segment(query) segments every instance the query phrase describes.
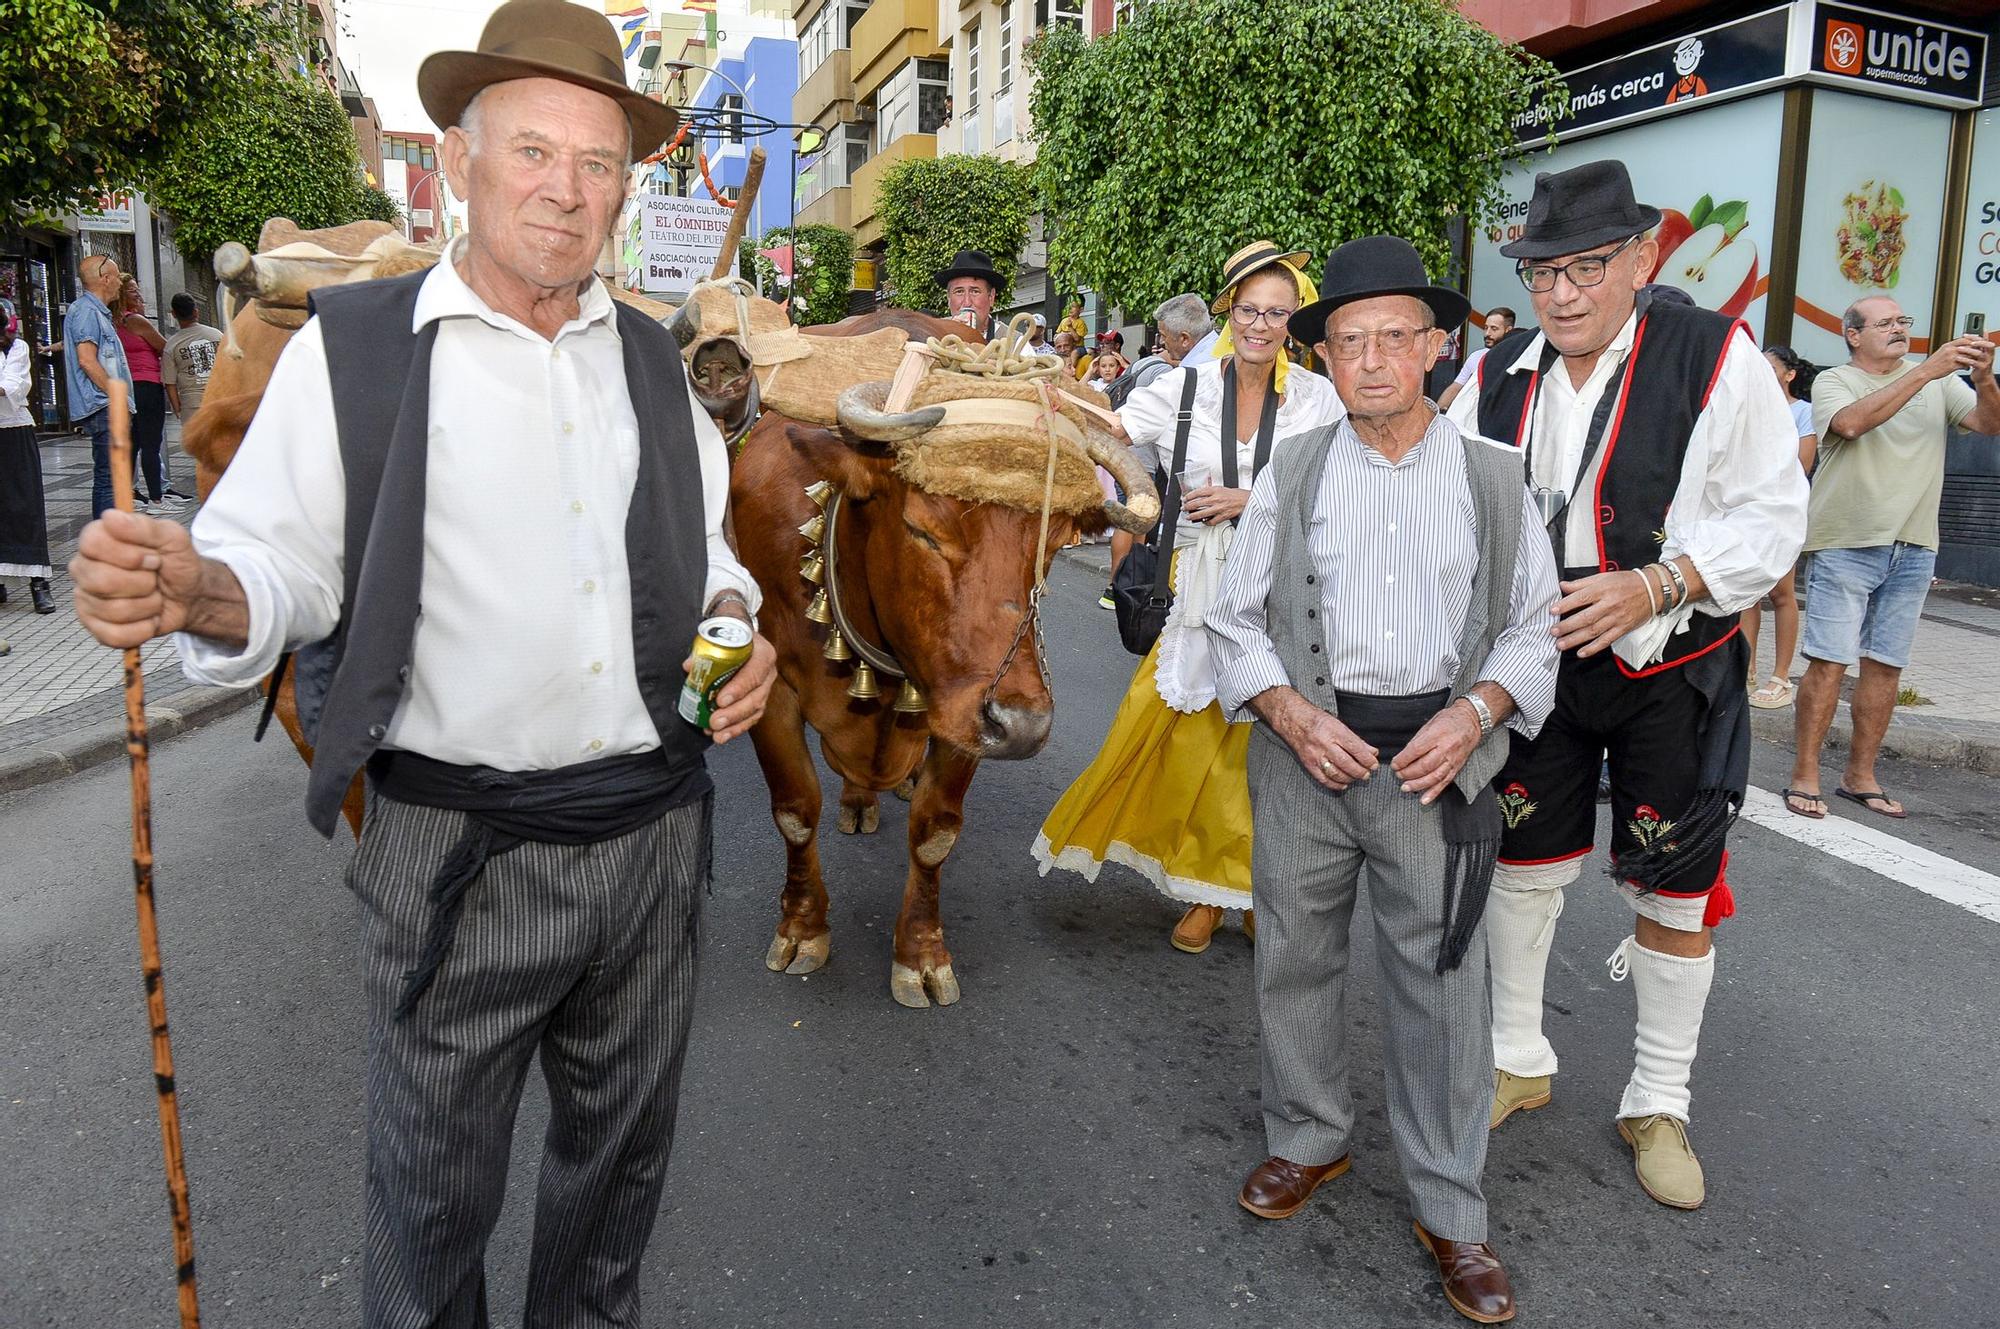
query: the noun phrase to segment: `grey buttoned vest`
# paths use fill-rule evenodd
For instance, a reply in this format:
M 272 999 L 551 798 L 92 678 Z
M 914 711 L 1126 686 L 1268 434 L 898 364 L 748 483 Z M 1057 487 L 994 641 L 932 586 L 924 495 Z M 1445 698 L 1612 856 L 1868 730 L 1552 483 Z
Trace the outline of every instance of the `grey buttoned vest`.
M 1306 537 L 1328 452 L 1344 423 L 1311 430 L 1275 452 L 1269 465 L 1277 509 L 1272 582 L 1265 604 L 1266 631 L 1293 687 L 1319 708 L 1337 715 L 1336 689 L 1328 681 L 1323 630 L 1318 618 L 1320 590 Z M 1476 438 L 1460 436 L 1466 457 L 1466 477 L 1473 501 L 1479 557 L 1466 619 L 1458 636 L 1459 665 L 1450 692 L 1455 700 L 1475 684 L 1497 637 L 1506 629 L 1522 518 L 1523 469 L 1520 453 Z M 1485 790 L 1506 761 L 1510 732 L 1502 725 L 1473 751 L 1455 782 L 1469 802 Z M 1280 742 L 1266 725 L 1252 728 L 1256 740 Z

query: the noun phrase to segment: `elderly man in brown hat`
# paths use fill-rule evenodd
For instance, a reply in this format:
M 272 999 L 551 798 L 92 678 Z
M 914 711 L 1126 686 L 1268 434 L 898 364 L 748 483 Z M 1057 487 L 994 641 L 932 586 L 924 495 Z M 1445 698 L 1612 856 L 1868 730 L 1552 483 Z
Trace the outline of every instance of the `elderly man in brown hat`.
M 1733 911 L 1724 838 L 1745 796 L 1748 763 L 1747 658 L 1736 620 L 1790 569 L 1804 540 L 1807 487 L 1787 406 L 1745 324 L 1719 313 L 1649 297 L 1660 211 L 1637 202 L 1622 162 L 1600 161 L 1537 176 L 1524 235 L 1503 247 L 1530 296 L 1541 330 L 1514 332 L 1493 347 L 1449 414 L 1460 427 L 1523 448 L 1530 489 L 1563 575 L 1557 638 L 1563 653 L 1554 713 L 1538 737 L 1516 745 L 1496 783 L 1507 823 L 1489 916 L 1496 1077 L 1491 1124 L 1550 1103 L 1557 1056 L 1543 1030 L 1543 982 L 1564 894 L 1594 847 L 1597 773 L 1608 756 L 1612 810 L 1611 872 L 1636 913 L 1635 929 L 1608 961 L 1612 980 L 1633 979 L 1637 1008 L 1634 1066 L 1615 1115 L 1643 1190 L 1662 1205 L 1694 1209 L 1705 1199 L 1705 1175 L 1687 1139 L 1691 1072 L 1715 965 L 1710 930 Z
M 470 228 L 427 273 L 319 291 L 314 315 L 285 349 L 241 450 L 193 529 L 115 512 L 86 530 L 75 565 L 79 616 L 100 639 L 117 646 L 176 631 L 187 673 L 202 681 L 250 685 L 293 648 L 302 715 L 317 745 L 306 808 L 315 827 L 331 834 L 349 780 L 365 765 L 372 798 L 348 882 L 362 904 L 361 944 L 369 1009 L 363 1323 L 373 1329 L 487 1325 L 483 1254 L 505 1192 L 514 1118 L 529 1066 L 538 1053 L 550 1100 L 523 1325 L 638 1326 L 638 1275 L 663 1186 L 693 996 L 697 918 L 710 867 L 710 788 L 703 752 L 757 721 L 774 676 L 772 648 L 750 626 L 760 594 L 722 537 L 728 466 L 719 434 L 691 397 L 671 334 L 613 301 L 592 268 L 624 200 L 627 166 L 672 132 L 674 111 L 624 88 L 619 45 L 605 17 L 561 0 L 511 0 L 492 15 L 476 51 L 433 54 L 417 76 L 452 188 L 469 203 Z M 698 627 L 753 643 L 705 731 L 676 714 L 685 660 Z

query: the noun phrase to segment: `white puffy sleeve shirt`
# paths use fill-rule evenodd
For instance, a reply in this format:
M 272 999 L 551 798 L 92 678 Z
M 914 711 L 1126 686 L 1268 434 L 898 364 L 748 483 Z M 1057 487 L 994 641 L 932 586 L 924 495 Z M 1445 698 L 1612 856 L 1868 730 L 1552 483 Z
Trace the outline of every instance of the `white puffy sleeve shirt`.
M 624 529 L 638 464 L 638 430 L 610 296 L 594 281 L 574 318 L 549 339 L 488 307 L 459 276 L 449 254 L 423 282 L 412 329 L 439 322 L 432 363 L 422 596 L 409 682 L 384 744 L 444 761 L 514 770 L 543 769 L 659 746 L 636 679 Z M 236 653 L 184 633 L 177 640 L 186 675 L 196 682 L 244 687 L 268 674 L 280 652 L 326 637 L 337 623 L 343 577 L 344 480 L 323 338 L 313 319 L 288 343 L 242 447 L 191 529 L 199 551 L 228 565 L 244 588 L 249 610 L 248 644 Z M 690 393 L 699 471 L 666 479 L 702 487 L 708 560 L 703 603 L 725 588 L 740 590 L 755 609 L 762 597 L 722 535 L 729 465 L 718 430 Z

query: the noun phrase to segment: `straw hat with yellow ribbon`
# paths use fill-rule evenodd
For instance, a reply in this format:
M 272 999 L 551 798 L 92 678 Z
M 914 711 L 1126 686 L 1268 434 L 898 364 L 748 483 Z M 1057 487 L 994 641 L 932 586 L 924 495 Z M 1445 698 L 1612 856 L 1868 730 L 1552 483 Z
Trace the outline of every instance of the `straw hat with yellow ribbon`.
M 1284 251 L 1270 241 L 1258 240 L 1240 249 L 1225 262 L 1221 289 L 1211 306 L 1212 313 L 1226 314 L 1243 282 L 1256 274 L 1274 269 L 1281 270 L 1295 281 L 1300 307 L 1318 300 L 1317 287 L 1303 269 L 1312 259 L 1309 251 Z M 1220 359 L 1233 353 L 1233 323 L 1225 321 L 1214 350 L 1215 358 Z M 1288 356 L 1281 346 L 1274 373 L 1274 387 L 1283 394 L 1290 361 Z

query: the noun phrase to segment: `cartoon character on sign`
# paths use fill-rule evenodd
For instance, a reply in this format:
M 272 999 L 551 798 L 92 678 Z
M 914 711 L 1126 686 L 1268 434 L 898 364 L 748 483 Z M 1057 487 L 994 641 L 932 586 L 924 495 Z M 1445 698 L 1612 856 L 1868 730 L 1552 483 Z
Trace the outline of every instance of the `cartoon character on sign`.
M 1687 37 L 1674 48 L 1673 60 L 1678 77 L 1666 99 L 1668 104 L 1705 95 L 1709 88 L 1696 72 L 1706 49 L 1699 37 Z

